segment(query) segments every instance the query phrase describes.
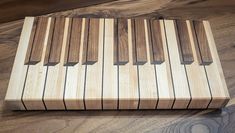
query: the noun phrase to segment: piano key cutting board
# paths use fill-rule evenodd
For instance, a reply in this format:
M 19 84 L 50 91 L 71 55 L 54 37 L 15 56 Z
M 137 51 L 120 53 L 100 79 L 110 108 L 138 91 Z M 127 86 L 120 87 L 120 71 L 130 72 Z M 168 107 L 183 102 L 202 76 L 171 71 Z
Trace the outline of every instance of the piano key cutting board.
M 6 105 L 13 110 L 92 110 L 153 109 L 214 109 L 224 107 L 230 99 L 222 69 L 210 25 L 208 21 L 184 20 L 159 20 L 138 18 L 128 19 L 120 18 L 116 19 L 108 18 L 84 18 L 44 17 L 26 17 L 24 23 L 11 75 L 5 100 Z

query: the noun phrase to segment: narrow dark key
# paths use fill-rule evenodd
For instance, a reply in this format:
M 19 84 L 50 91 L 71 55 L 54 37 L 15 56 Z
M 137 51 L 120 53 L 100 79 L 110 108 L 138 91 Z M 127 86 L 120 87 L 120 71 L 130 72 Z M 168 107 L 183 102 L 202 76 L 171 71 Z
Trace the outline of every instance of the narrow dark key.
M 34 19 L 33 26 L 31 31 L 30 38 L 28 46 L 26 55 L 25 60 L 25 64 L 29 64 L 30 60 L 30 56 L 32 51 L 34 38 L 35 36 L 37 26 L 38 20 L 38 19 L 36 16 Z
M 99 22 L 100 20 L 96 18 L 91 18 L 89 23 L 88 38 L 87 47 L 86 58 L 86 62 L 83 63 L 89 64 L 93 64 L 98 61 L 98 55 L 99 39 Z
M 89 18 L 85 18 L 85 26 L 83 27 L 85 27 L 84 31 L 84 35 L 83 48 L 82 63 L 82 64 L 86 64 L 87 58 L 87 51 L 88 45 L 89 31 L 89 27 L 90 19 Z
M 176 33 L 178 41 L 178 47 L 180 55 L 181 64 L 190 64 L 194 61 L 193 56 L 191 45 L 189 37 L 189 35 L 186 21 L 184 20 L 176 20 L 175 23 Z
M 53 35 L 55 26 L 55 18 L 51 18 L 50 26 L 49 31 L 48 39 L 47 44 L 45 57 L 44 61 L 44 65 L 48 65 L 50 53 L 51 45 L 52 45 L 52 41 L 53 37 L 52 39 Z
M 138 64 L 139 65 L 143 64 L 147 62 L 147 54 L 146 47 L 145 30 L 144 19 L 138 19 L 140 18 L 134 20 L 134 22 L 135 28 L 134 26 L 135 32 L 134 30 L 135 34 L 135 44 L 132 45 L 136 45 L 132 47 L 135 48 L 133 52 L 134 52 L 135 56 L 132 57 L 136 57 L 134 59 L 134 64 Z M 132 22 L 133 24 L 133 21 Z
M 151 34 L 149 34 L 149 40 L 152 40 L 152 42 L 150 42 L 150 55 L 151 63 L 154 64 L 162 64 L 160 63 L 164 62 L 164 55 L 163 48 L 162 35 L 161 31 L 160 22 L 159 20 L 150 20 L 150 25 L 148 29 L 148 31 L 149 29 Z M 152 52 L 151 50 L 152 48 Z
M 128 63 L 129 59 L 128 52 L 129 54 L 128 49 L 128 23 L 127 19 L 116 19 L 115 22 L 114 38 L 115 40 L 114 45 L 115 43 L 114 48 L 114 64 L 124 65 L 124 64 Z
M 60 62 L 61 51 L 62 47 L 63 39 L 64 30 L 65 22 L 65 18 L 56 18 L 55 21 L 54 34 L 53 32 L 52 42 L 50 50 L 50 54 L 48 62 L 48 65 L 55 65 Z
M 46 32 L 48 20 L 48 18 L 44 17 L 39 17 L 38 24 L 35 35 L 33 43 L 32 53 L 31 54 L 29 63 L 35 64 L 39 62 L 40 62 L 42 55 L 43 48 Z
M 68 65 L 74 65 L 79 62 L 79 57 L 80 43 L 81 37 L 82 23 L 82 19 L 80 18 L 72 18 L 74 19 L 70 19 L 68 35 L 67 40 L 67 44 L 68 48 L 66 48 L 67 53 L 66 51 L 65 64 Z
M 200 63 L 202 65 L 208 65 L 212 63 L 213 62 L 212 57 L 211 55 L 209 46 L 205 31 L 205 29 L 203 23 L 204 22 L 198 21 L 194 21 L 193 23 L 196 37 L 197 39 L 198 49 L 200 53 L 200 59 L 198 55 L 199 64 Z

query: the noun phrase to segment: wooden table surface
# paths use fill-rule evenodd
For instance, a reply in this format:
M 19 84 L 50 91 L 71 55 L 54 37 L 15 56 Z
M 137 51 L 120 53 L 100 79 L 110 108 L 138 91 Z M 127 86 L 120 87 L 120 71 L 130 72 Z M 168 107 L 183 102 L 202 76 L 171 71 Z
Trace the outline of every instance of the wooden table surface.
M 228 105 L 224 108 L 220 110 L 177 110 L 133 111 L 46 111 L 35 111 L 29 112 L 15 111 L 15 112 L 8 110 L 4 107 L 4 99 L 6 92 L 16 51 L 19 38 L 23 23 L 23 20 L 19 20 L 6 23 L 0 24 L 0 132 L 37 132 L 41 133 L 46 132 L 155 132 L 169 132 L 180 133 L 192 131 L 196 133 L 205 132 L 235 132 L 235 105 L 233 105 L 235 102 L 235 14 L 230 13 L 218 14 L 207 16 L 204 15 L 203 10 L 198 9 L 199 13 L 194 16 L 188 12 L 185 16 L 185 10 L 176 12 L 176 18 L 207 18 L 210 20 L 220 58 L 222 65 L 228 88 L 230 93 L 231 99 Z M 89 7 L 81 9 L 55 13 L 48 15 L 65 16 L 73 16 L 85 14 L 91 15 L 93 11 L 96 16 L 104 14 L 105 11 L 101 11 L 99 6 L 97 7 Z M 172 14 L 172 12 L 166 11 L 166 14 Z

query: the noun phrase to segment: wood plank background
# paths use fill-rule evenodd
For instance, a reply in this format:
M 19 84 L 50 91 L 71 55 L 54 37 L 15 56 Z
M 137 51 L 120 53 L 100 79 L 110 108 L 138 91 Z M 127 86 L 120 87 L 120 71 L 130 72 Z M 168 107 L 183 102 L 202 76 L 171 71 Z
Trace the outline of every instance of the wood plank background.
M 189 18 L 193 18 L 197 15 L 197 18 L 201 18 L 217 16 L 229 13 L 235 13 L 234 7 L 235 5 L 235 0 L 137 0 L 139 1 L 133 0 L 42 0 L 38 1 L 26 0 L 0 0 L 0 23 L 6 22 L 10 21 L 24 18 L 26 16 L 30 16 L 41 15 L 58 11 L 62 11 L 72 9 L 100 4 L 100 5 L 87 8 L 82 8 L 72 13 L 72 15 L 87 15 L 94 16 L 115 17 L 125 17 L 140 16 L 161 17 L 179 18 L 183 16 Z M 71 14 L 71 12 L 64 13 L 66 14 L 69 13 Z
M 72 132 L 76 131 L 85 132 L 110 132 L 115 130 L 117 132 L 162 132 L 186 132 L 190 131 L 199 132 L 205 132 L 209 131 L 214 132 L 233 132 L 235 129 L 235 73 L 234 69 L 235 63 L 235 8 L 233 0 L 223 0 L 221 4 L 219 4 L 219 0 L 210 0 L 203 1 L 195 0 L 190 0 L 192 8 L 190 6 L 159 10 L 158 15 L 163 16 L 186 19 L 187 18 L 198 18 L 203 19 L 207 18 L 211 21 L 212 30 L 214 35 L 226 80 L 229 91 L 232 98 L 227 107 L 220 110 L 211 111 L 213 110 L 176 110 L 172 111 L 168 110 L 152 111 L 96 111 L 71 111 L 67 112 L 63 111 L 54 111 L 44 112 L 40 111 L 30 112 L 14 112 L 5 109 L 3 102 L 8 84 L 20 34 L 23 24 L 23 20 L 19 20 L 0 24 L 0 132 Z M 75 16 L 79 15 L 92 16 L 122 16 L 129 17 L 147 14 L 158 10 L 158 7 L 153 3 L 159 0 L 148 0 L 148 4 L 146 5 L 147 0 L 139 0 L 133 3 L 133 0 L 119 1 L 83 8 L 49 14 L 48 16 Z M 184 3 L 183 1 L 175 0 L 174 2 Z M 154 12 L 153 14 L 146 16 L 157 16 Z M 210 5 L 202 3 L 213 3 L 215 4 Z M 193 7 L 194 3 L 199 6 Z M 133 6 L 131 9 L 126 9 L 131 6 Z M 140 1 L 143 3 L 141 7 Z M 3 3 L 1 0 L 0 5 Z

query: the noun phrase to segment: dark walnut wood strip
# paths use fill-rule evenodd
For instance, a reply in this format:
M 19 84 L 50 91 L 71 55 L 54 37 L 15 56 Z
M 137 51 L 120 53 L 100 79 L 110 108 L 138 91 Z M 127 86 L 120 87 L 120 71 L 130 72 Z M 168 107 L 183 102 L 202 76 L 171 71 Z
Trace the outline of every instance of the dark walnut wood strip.
M 67 36 L 66 42 L 66 46 L 64 60 L 64 65 L 72 65 L 68 63 L 69 51 L 70 53 L 69 49 L 70 51 L 70 47 L 71 35 L 72 26 L 73 18 L 69 18 L 68 29 L 67 35 L 66 38 Z
M 134 65 L 137 64 L 137 60 L 136 49 L 136 38 L 135 33 L 136 35 L 135 26 L 135 20 L 133 19 L 131 19 L 131 30 L 132 44 L 132 53 L 133 63 Z
M 44 65 L 47 65 L 49 61 L 50 52 L 52 43 L 52 39 L 54 31 L 55 25 L 55 18 L 49 18 L 51 19 L 49 31 L 47 43 L 46 52 L 44 60 Z
M 50 50 L 50 54 L 48 62 L 48 65 L 55 65 L 60 62 L 61 51 L 62 47 L 63 39 L 64 30 L 65 22 L 65 18 L 56 18 L 55 21 L 54 34 L 53 32 L 52 42 Z
M 118 54 L 113 56 L 116 58 L 113 60 L 115 61 L 114 64 L 124 65 L 124 64 L 128 63 L 129 59 L 128 52 L 129 54 L 128 49 L 129 51 L 128 46 L 128 23 L 127 19 L 117 19 L 115 23 L 116 29 L 115 31 L 114 29 L 115 35 L 117 37 L 113 37 L 116 39 L 115 46 L 114 45 L 115 50 L 114 54 Z
M 147 61 L 147 56 L 146 45 L 145 30 L 144 19 L 141 19 L 137 18 L 139 19 L 134 19 L 135 31 L 135 44 L 133 44 L 135 49 L 134 48 L 135 52 L 132 54 L 136 54 L 136 56 L 133 56 L 137 58 L 133 60 L 137 62 L 134 63 L 140 65 L 146 63 Z
M 35 64 L 39 62 L 40 62 L 42 55 L 43 47 L 46 33 L 48 21 L 48 18 L 44 17 L 39 17 L 38 24 L 35 35 L 33 43 L 32 53 L 31 54 L 29 62 L 31 64 Z
M 208 65 L 212 63 L 213 62 L 209 46 L 205 31 L 205 29 L 202 21 L 193 21 L 194 28 L 196 37 L 197 39 L 198 49 L 200 53 L 200 58 L 198 59 L 200 64 L 203 65 Z
M 79 62 L 79 57 L 80 45 L 81 37 L 82 23 L 82 19 L 80 18 L 74 18 L 70 20 L 68 37 L 67 46 L 69 46 L 67 50 L 66 57 L 67 57 L 65 61 L 66 61 L 65 64 L 68 65 L 74 65 Z
M 188 30 L 186 21 L 184 20 L 176 20 L 175 23 L 176 31 L 178 42 L 178 47 L 180 55 L 181 64 L 191 64 L 194 60 L 192 50 L 191 44 L 190 42 Z
M 150 29 L 148 30 L 151 30 L 151 34 L 149 36 L 149 40 L 152 40 L 150 51 L 151 49 L 153 50 L 149 52 L 153 54 L 149 55 L 153 57 L 150 57 L 152 65 L 153 64 L 162 64 L 160 63 L 164 62 L 164 58 L 163 45 L 161 29 L 160 25 L 160 21 L 158 20 L 150 20 Z
M 36 18 L 35 16 L 33 26 L 31 31 L 30 38 L 28 46 L 26 55 L 25 60 L 25 64 L 29 64 L 30 60 L 30 56 L 32 51 L 34 38 L 35 36 L 37 26 L 38 20 L 37 16 Z
M 98 60 L 98 55 L 99 39 L 99 23 L 100 19 L 96 18 L 90 18 L 90 20 L 88 28 L 89 28 L 88 33 L 89 31 L 88 36 L 87 48 L 86 57 L 86 61 L 83 63 L 88 64 L 93 64 L 97 62 Z
M 85 26 L 84 31 L 84 36 L 83 40 L 84 38 L 83 45 L 83 51 L 82 60 L 82 64 L 86 64 L 87 58 L 87 51 L 88 45 L 89 31 L 89 27 L 90 19 L 89 18 L 85 18 L 85 23 L 84 28 Z

